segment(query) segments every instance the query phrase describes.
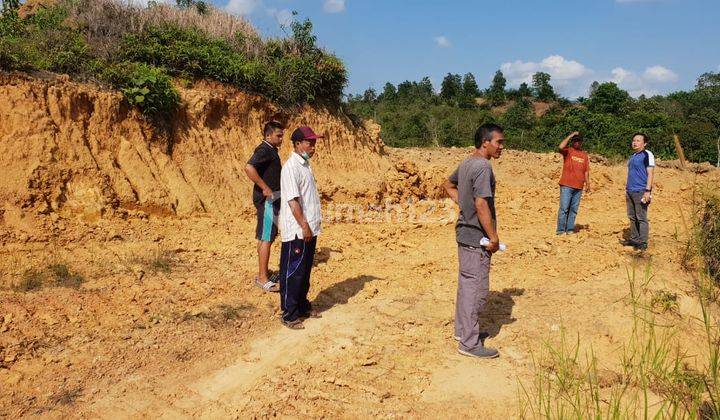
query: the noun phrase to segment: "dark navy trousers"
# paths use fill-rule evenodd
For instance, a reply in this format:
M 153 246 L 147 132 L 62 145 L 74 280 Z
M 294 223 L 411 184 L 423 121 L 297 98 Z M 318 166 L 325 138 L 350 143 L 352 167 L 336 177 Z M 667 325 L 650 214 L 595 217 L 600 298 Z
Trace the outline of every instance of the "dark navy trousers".
M 280 295 L 283 320 L 288 322 L 293 321 L 309 313 L 311 309 L 311 305 L 307 298 L 310 286 L 310 278 L 315 252 L 317 237 L 313 237 L 310 241 L 306 242 L 302 238 L 282 243 L 280 265 Z

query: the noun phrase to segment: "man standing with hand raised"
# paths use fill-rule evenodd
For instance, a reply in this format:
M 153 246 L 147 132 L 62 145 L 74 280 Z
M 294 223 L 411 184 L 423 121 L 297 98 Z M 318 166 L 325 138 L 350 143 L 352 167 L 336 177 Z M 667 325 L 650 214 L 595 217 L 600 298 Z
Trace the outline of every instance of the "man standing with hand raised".
M 455 337 L 459 342 L 458 352 L 463 355 L 481 358 L 493 358 L 498 356 L 497 350 L 484 346 L 479 325 L 479 315 L 484 309 L 489 291 L 489 276 L 492 254 L 499 250 L 500 243 L 496 228 L 495 195 L 495 178 L 490 160 L 501 156 L 504 140 L 503 128 L 494 124 L 482 124 L 474 135 L 475 151 L 460 164 L 458 168 L 443 185 L 447 193 L 460 208 L 460 212 L 456 226 L 456 240 L 458 244 L 459 268 L 455 323 Z M 490 242 L 484 246 L 480 243 L 486 237 Z
M 568 234 L 573 234 L 575 221 L 578 211 L 584 187 L 586 192 L 590 192 L 589 163 L 589 158 L 587 153 L 583 149 L 583 139 L 578 131 L 571 133 L 559 144 L 558 151 L 563 157 L 563 168 L 561 177 L 559 182 L 560 186 L 560 201 L 556 232 L 557 235 Z M 570 141 L 571 146 L 567 147 Z
M 321 213 L 320 200 L 309 159 L 314 155 L 316 140 L 323 137 L 314 133 L 310 127 L 303 126 L 295 130 L 291 137 L 293 151 L 282 169 L 281 178 L 280 228 L 282 243 L 280 265 L 280 293 L 283 324 L 292 329 L 304 329 L 303 318 L 320 317 L 311 310 L 311 305 L 307 298 L 310 285 L 310 275 L 313 263 L 317 237 L 321 232 Z

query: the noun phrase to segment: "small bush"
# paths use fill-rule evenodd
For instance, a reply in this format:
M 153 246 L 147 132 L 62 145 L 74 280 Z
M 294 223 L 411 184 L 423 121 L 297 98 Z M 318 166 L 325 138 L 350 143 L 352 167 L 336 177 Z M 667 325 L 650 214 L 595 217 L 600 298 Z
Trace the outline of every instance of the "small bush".
M 177 110 L 180 102 L 179 94 L 172 84 L 172 80 L 164 69 L 139 63 L 123 62 L 106 68 L 101 77 L 108 81 L 114 86 L 121 90 L 130 104 L 138 106 L 145 115 L 151 117 L 158 117 L 169 116 Z

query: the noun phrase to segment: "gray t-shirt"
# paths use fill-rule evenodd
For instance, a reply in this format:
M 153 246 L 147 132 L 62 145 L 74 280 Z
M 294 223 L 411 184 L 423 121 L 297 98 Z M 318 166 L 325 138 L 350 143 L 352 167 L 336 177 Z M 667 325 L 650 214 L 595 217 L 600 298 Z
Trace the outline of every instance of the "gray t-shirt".
M 494 200 L 495 192 L 495 179 L 491 164 L 486 158 L 472 156 L 464 160 L 450 177 L 450 181 L 457 186 L 460 212 L 456 226 L 456 239 L 459 244 L 471 246 L 480 247 L 480 240 L 487 235 L 479 221 L 475 203 L 477 197 L 483 198 L 488 202 L 491 212 L 493 223 L 496 224 L 496 216 Z

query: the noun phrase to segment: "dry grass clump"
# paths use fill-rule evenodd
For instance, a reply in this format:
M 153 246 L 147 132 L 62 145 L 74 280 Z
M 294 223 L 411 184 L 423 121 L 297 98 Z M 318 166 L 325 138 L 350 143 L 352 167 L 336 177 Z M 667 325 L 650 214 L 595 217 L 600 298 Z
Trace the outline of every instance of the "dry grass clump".
M 71 270 L 66 264 L 55 262 L 48 265 L 41 269 L 33 268 L 26 270 L 23 274 L 19 282 L 12 286 L 13 290 L 19 292 L 29 292 L 38 290 L 44 287 L 62 287 L 78 289 L 86 279 L 80 274 Z
M 115 0 L 68 0 L 69 20 L 83 29 L 88 43 L 100 58 L 110 59 L 118 49 L 124 36 L 129 33 L 141 33 L 149 27 L 168 25 L 173 25 L 183 29 L 195 29 L 203 32 L 212 38 L 225 40 L 237 51 L 252 56 L 258 55 L 262 49 L 262 41 L 250 23 L 240 17 L 233 16 L 208 4 L 207 11 L 201 14 L 194 8 L 180 8 L 162 4 L 149 7 L 144 7 L 131 1 Z
M 148 252 L 141 254 L 136 254 L 131 257 L 129 262 L 134 265 L 138 265 L 153 273 L 163 273 L 167 274 L 171 272 L 173 267 L 177 263 L 176 252 L 158 247 Z

